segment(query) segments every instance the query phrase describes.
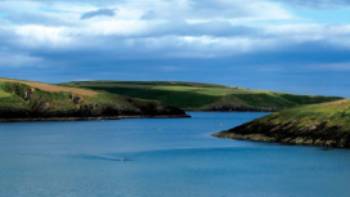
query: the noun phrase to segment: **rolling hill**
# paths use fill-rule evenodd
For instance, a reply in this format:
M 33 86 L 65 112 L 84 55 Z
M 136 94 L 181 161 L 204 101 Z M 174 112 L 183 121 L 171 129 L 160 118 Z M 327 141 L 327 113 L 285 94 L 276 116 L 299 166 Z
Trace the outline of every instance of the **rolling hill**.
M 141 99 L 137 99 L 119 95 L 71 87 L 65 87 L 37 82 L 8 79 L 0 78 L 0 121 L 20 120 L 65 119 L 79 119 L 102 118 L 118 118 L 126 116 L 141 116 L 145 117 L 162 116 L 172 116 L 181 117 L 186 116 L 184 111 L 174 107 L 165 106 L 156 101 L 148 101 Z
M 345 148 L 350 148 L 350 99 L 326 103 L 302 106 L 281 111 L 242 125 L 227 131 L 224 131 L 216 134 L 218 137 L 257 141 L 276 142 L 289 144 L 312 145 Z
M 77 87 L 86 89 L 103 91 L 111 93 L 134 97 L 159 101 L 164 104 L 173 106 L 190 111 L 274 111 L 305 104 L 311 104 L 332 101 L 342 99 L 338 97 L 331 97 L 300 95 L 296 95 L 266 91 L 262 91 L 238 88 L 212 84 L 177 82 L 141 82 L 131 81 L 127 82 L 119 81 L 83 81 L 79 82 L 72 82 L 62 85 L 66 85 L 70 87 Z

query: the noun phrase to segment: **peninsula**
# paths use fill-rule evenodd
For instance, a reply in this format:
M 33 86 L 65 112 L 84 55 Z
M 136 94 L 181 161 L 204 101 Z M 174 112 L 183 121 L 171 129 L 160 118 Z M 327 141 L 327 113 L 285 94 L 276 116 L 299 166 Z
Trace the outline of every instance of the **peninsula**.
M 186 113 L 182 110 L 175 107 L 166 106 L 156 101 L 148 101 L 146 100 L 91 90 L 53 85 L 44 83 L 28 81 L 0 78 L 0 121 L 21 121 L 44 120 L 65 120 L 88 119 L 114 119 L 126 117 L 187 117 Z
M 217 137 L 228 138 L 243 140 L 248 140 L 268 142 L 275 142 L 288 144 L 309 145 L 344 148 L 350 148 L 350 100 L 342 100 L 326 103 L 302 106 L 281 111 L 264 117 L 242 125 L 232 129 L 215 134 Z

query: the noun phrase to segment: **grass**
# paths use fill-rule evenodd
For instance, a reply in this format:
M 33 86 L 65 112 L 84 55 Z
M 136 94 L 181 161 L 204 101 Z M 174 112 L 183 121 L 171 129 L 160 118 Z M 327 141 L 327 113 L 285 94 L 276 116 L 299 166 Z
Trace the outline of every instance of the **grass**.
M 96 95 L 97 93 L 94 91 L 76 88 L 69 87 L 65 87 L 54 85 L 38 82 L 21 80 L 17 80 L 4 78 L 0 78 L 0 82 L 5 83 L 18 83 L 29 86 L 32 88 L 35 88 L 43 91 L 52 92 L 68 92 L 74 94 L 88 96 Z
M 316 105 L 309 105 L 301 107 L 285 110 L 267 117 L 262 121 L 268 121 L 276 125 L 287 124 L 292 122 L 296 128 L 312 128 L 318 125 L 322 124 L 327 127 L 341 127 L 343 131 L 350 132 L 350 100 L 342 100 L 340 101 L 325 103 Z
M 0 90 L 0 98 L 10 97 L 9 96 L 11 95 L 7 92 L 2 90 Z
M 311 104 L 332 101 L 340 99 L 339 97 L 325 97 L 319 96 L 297 95 L 279 93 L 268 91 L 262 91 L 239 88 L 228 87 L 220 85 L 212 84 L 177 82 L 139 82 L 133 81 L 129 82 L 109 81 L 87 81 L 83 82 L 74 82 L 63 84 L 72 87 L 76 87 L 94 90 L 103 91 L 110 93 L 159 101 L 164 104 L 178 107 L 187 110 L 220 111 L 274 111 L 305 104 Z
M 316 145 L 321 146 L 347 148 L 350 148 L 350 100 L 342 100 L 319 104 L 306 105 L 288 109 L 273 113 L 262 118 L 250 122 L 224 132 L 217 133 L 216 136 L 221 137 L 225 137 L 239 139 L 259 141 L 278 142 L 289 144 Z
M 184 111 L 174 108 L 165 106 L 156 101 L 148 101 L 140 99 L 127 97 L 103 92 L 72 87 L 65 87 L 37 82 L 24 81 L 8 79 L 0 79 L 0 119 L 20 119 L 60 117 L 83 117 L 119 116 L 140 115 L 145 116 L 168 115 L 184 115 Z

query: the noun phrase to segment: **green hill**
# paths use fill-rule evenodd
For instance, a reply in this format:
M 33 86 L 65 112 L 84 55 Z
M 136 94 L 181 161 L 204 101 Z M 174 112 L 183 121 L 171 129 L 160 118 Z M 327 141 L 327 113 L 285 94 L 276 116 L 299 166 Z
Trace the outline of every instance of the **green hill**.
M 277 142 L 291 144 L 314 145 L 346 148 L 350 148 L 350 100 L 341 100 L 341 101 L 319 104 L 302 106 L 282 111 L 245 124 L 230 130 L 215 134 L 220 137 L 258 141 Z
M 64 85 L 102 91 L 134 97 L 159 101 L 164 104 L 173 106 L 192 111 L 275 111 L 304 104 L 311 104 L 332 101 L 340 99 L 339 97 L 326 97 L 318 96 L 296 95 L 272 92 L 268 91 L 260 91 L 238 88 L 228 87 L 220 85 L 197 83 L 175 82 L 137 82 L 107 81 L 84 81 L 80 82 L 72 82 Z
M 115 94 L 103 93 L 92 90 L 88 90 L 77 88 L 59 86 L 36 82 L 5 79 L 0 79 L 0 121 L 17 120 L 29 120 L 52 119 L 77 119 L 100 118 L 115 118 L 125 116 L 185 116 L 184 111 L 173 107 L 167 107 L 155 101 L 149 101 L 121 96 Z

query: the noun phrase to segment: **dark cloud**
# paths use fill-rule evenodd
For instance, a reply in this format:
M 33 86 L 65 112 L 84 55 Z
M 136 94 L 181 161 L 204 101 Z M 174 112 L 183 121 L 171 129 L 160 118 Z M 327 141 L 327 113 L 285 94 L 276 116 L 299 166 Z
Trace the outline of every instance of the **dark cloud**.
M 267 65 L 279 65 L 281 67 L 294 69 L 296 65 L 314 64 L 312 65 L 322 64 L 345 63 L 350 61 L 350 49 L 333 45 L 324 41 L 286 44 L 283 48 L 277 48 L 273 50 L 256 51 L 243 54 L 229 55 L 210 58 L 182 57 L 177 57 L 165 56 L 168 54 L 176 53 L 178 50 L 190 52 L 194 52 L 192 48 L 186 48 L 186 45 L 179 48 L 166 46 L 156 49 L 149 49 L 148 43 L 138 42 L 133 46 L 127 46 L 127 41 L 124 45 L 122 39 L 110 37 L 108 40 L 106 37 L 104 41 L 100 41 L 99 45 L 107 44 L 111 47 L 92 47 L 82 48 L 74 50 L 70 49 L 64 50 L 32 50 L 27 52 L 34 56 L 59 64 L 73 67 L 88 66 L 93 66 L 114 65 L 116 68 L 120 65 L 136 65 L 141 66 L 144 64 L 172 65 L 197 65 L 216 66 L 214 65 L 239 67 L 250 65 L 256 67 Z
M 114 9 L 108 9 L 104 8 L 106 9 L 101 9 L 88 12 L 82 14 L 80 18 L 81 19 L 83 20 L 92 18 L 100 16 L 106 16 L 111 17 L 115 15 L 115 13 Z
M 128 53 L 117 55 L 113 51 L 89 50 L 65 51 L 37 51 L 35 55 L 46 58 L 48 67 L 34 68 L 23 67 L 18 69 L 9 67 L 0 67 L 0 71 L 3 76 L 26 79 L 50 81 L 63 81 L 91 79 L 142 80 L 175 80 L 209 82 L 222 83 L 237 86 L 293 92 L 299 93 L 350 96 L 347 90 L 350 84 L 348 78 L 350 71 L 340 71 L 338 72 L 319 67 L 320 66 L 328 63 L 343 62 L 350 62 L 350 50 L 343 49 L 320 42 L 310 42 L 308 43 L 291 45 L 282 50 L 258 52 L 243 55 L 220 58 L 199 59 L 197 58 L 164 58 L 151 56 L 138 58 L 128 57 Z M 169 72 L 164 71 L 164 66 L 169 66 L 177 68 Z

